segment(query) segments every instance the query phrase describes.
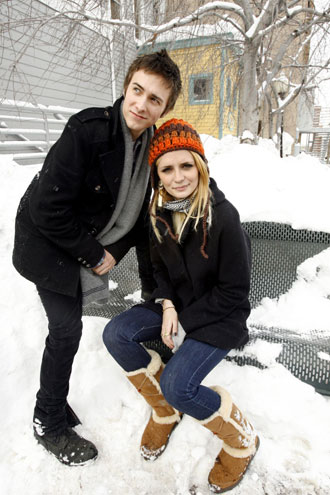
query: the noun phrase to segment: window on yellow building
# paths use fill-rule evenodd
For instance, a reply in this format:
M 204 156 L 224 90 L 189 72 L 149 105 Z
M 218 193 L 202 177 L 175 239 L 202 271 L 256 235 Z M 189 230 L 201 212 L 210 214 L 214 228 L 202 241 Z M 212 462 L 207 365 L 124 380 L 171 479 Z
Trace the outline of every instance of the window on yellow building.
M 194 74 L 190 76 L 189 83 L 189 104 L 193 105 L 200 104 L 208 104 L 213 103 L 213 74 Z

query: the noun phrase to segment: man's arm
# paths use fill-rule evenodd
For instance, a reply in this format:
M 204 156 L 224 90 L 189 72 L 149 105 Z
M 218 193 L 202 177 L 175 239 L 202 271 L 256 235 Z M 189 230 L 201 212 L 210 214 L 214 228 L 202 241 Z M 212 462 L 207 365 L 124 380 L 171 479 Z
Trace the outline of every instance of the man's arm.
M 60 138 L 51 149 L 47 156 L 34 191 L 30 199 L 30 212 L 33 222 L 41 233 L 52 242 L 75 258 L 82 264 L 87 267 L 95 266 L 100 260 L 104 252 L 104 248 L 88 231 L 78 218 L 75 212 L 75 206 L 86 172 L 86 162 L 90 159 L 89 138 L 85 128 L 75 117 L 71 117 Z

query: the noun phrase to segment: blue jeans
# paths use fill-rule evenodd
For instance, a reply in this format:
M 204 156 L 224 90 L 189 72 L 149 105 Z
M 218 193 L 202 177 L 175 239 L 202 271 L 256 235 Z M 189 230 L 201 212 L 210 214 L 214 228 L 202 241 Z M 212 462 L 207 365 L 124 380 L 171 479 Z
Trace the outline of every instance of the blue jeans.
M 225 357 L 229 350 L 224 350 L 193 339 L 187 338 L 167 364 L 161 376 L 160 385 L 163 394 L 168 403 L 181 412 L 189 415 L 199 420 L 206 419 L 220 408 L 220 397 L 215 391 L 200 384 L 206 375 Z M 106 325 L 103 335 L 105 345 L 112 356 L 124 370 L 128 372 L 147 367 L 151 360 L 150 354 L 140 343 L 151 340 L 160 339 L 162 317 L 151 310 L 141 307 L 136 307 L 128 310 L 115 317 Z

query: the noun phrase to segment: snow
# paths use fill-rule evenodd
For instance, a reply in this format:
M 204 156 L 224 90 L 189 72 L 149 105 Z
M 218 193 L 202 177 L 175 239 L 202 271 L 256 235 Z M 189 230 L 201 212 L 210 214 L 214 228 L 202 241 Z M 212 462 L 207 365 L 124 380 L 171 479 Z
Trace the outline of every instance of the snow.
M 282 142 L 283 148 L 283 154 L 289 156 L 292 152 L 294 144 L 294 138 L 288 133 L 284 131 L 283 134 L 283 144 Z M 276 145 L 278 141 L 280 144 L 280 135 L 281 131 L 279 127 L 277 131 L 279 133 L 275 135 L 272 138 L 275 144 Z
M 37 105 L 24 101 L 5 99 L 3 99 L 1 103 L 4 106 L 6 106 L 21 107 L 29 109 L 39 108 L 39 109 L 48 111 L 53 112 L 58 112 L 67 113 L 71 114 L 79 112 L 80 109 L 60 106 L 54 105 L 46 105 L 48 106 L 38 103 Z
M 238 145 L 238 139 L 232 136 L 227 136 L 220 141 L 210 136 L 202 136 L 210 163 L 211 173 L 228 198 L 239 210 L 242 221 L 263 220 L 289 224 L 295 229 L 303 229 L 330 232 L 330 218 L 328 214 L 330 210 L 330 168 L 309 155 L 302 154 L 295 157 L 279 158 L 279 153 L 271 140 L 261 139 L 258 146 Z M 330 314 L 330 248 L 307 260 L 298 267 L 296 280 L 291 289 L 277 300 L 264 299 L 258 307 L 251 312 L 249 323 L 290 329 L 303 334 L 312 328 L 323 330 L 329 328 Z
M 106 318 L 84 317 L 84 330 L 80 348 L 74 363 L 70 389 L 69 402 L 84 423 L 76 429 L 96 444 L 99 450 L 99 458 L 89 466 L 71 468 L 64 466 L 38 446 L 32 435 L 32 415 L 46 330 L 46 320 L 34 286 L 17 274 L 11 264 L 15 214 L 19 199 L 39 166 L 18 166 L 7 156 L 0 155 L 0 259 L 2 296 L 0 300 L 0 358 L 2 407 L 0 414 L 2 433 L 0 457 L 1 493 L 5 495 L 25 494 L 30 495 L 186 495 L 190 486 L 196 484 L 200 495 L 209 493 L 206 483 L 208 473 L 221 446 L 221 442 L 191 418 L 185 416 L 173 435 L 164 454 L 155 462 L 144 462 L 139 453 L 140 437 L 149 416 L 149 409 L 105 349 L 101 337 Z M 241 367 L 226 361 L 217 366 L 204 381 L 208 385 L 218 384 L 230 391 L 234 400 L 255 426 L 261 438 L 260 449 L 244 479 L 231 493 L 235 495 L 326 495 L 330 493 L 330 421 L 330 400 L 296 378 L 284 367 L 276 362 L 282 346 L 257 339 L 243 351 L 264 365 L 265 369 L 248 366 Z M 226 195 L 237 207 L 243 221 L 260 220 L 285 222 L 296 228 L 330 231 L 330 169 L 316 159 L 305 155 L 280 159 L 272 141 L 261 140 L 258 146 L 238 145 L 238 139 L 229 136 L 219 141 L 209 136 L 202 136 L 212 175 Z M 330 248 L 302 263 L 298 268 L 296 280 L 288 292 L 276 300 L 266 299 L 253 311 L 249 321 L 258 324 L 286 326 L 306 334 L 312 326 L 330 332 Z M 330 350 L 318 353 L 321 360 L 330 361 Z M 138 300 L 138 294 L 126 295 L 134 301 Z
M 272 300 L 268 298 L 264 298 L 260 305 L 253 311 L 249 320 L 251 324 L 254 323 L 283 328 L 287 328 L 303 335 L 308 335 L 310 329 L 316 328 L 320 330 L 328 328 L 330 315 L 329 311 L 330 307 L 330 247 L 312 258 L 306 260 L 297 268 L 297 278 L 288 292 L 282 295 L 276 300 Z M 328 333 L 330 336 L 330 328 Z
M 211 164 L 211 173 L 228 198 L 239 210 L 242 221 L 262 220 L 286 223 L 297 229 L 306 229 L 330 232 L 330 218 L 328 214 L 330 206 L 329 184 L 330 180 L 330 168 L 309 155 L 302 154 L 297 157 L 290 156 L 284 159 L 279 159 L 279 154 L 271 140 L 261 139 L 257 147 L 243 144 L 242 148 L 238 148 L 238 139 L 232 136 L 227 136 L 220 141 L 210 136 L 205 136 L 206 150 L 208 159 Z
M 249 141 L 250 141 L 250 144 L 254 142 L 254 135 L 248 130 L 244 130 L 241 138 L 242 142 Z

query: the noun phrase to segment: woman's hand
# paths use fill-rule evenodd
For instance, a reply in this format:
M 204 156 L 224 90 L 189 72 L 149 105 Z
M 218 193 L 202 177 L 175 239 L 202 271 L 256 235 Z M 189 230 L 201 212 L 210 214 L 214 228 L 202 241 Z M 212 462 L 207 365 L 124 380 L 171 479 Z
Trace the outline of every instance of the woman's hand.
M 163 316 L 161 334 L 162 340 L 166 346 L 173 350 L 174 344 L 172 338 L 172 336 L 177 334 L 178 328 L 178 316 L 172 301 L 168 300 L 163 300 Z

